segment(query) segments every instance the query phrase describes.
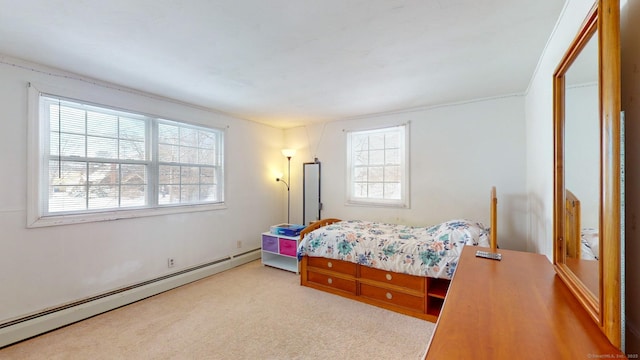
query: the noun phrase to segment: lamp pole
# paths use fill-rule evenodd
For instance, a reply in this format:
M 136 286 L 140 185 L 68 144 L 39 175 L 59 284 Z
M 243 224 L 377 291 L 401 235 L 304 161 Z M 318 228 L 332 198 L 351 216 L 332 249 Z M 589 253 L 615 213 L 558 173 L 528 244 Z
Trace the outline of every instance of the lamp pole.
M 295 149 L 282 149 L 282 154 L 287 158 L 288 162 L 288 175 L 286 183 L 283 179 L 277 178 L 276 177 L 276 181 L 281 181 L 286 185 L 287 189 L 287 223 L 290 223 L 290 195 L 291 173 L 291 158 L 295 155 L 296 151 Z
M 290 188 L 289 184 L 291 184 L 290 179 L 290 166 L 291 156 L 287 156 L 288 162 L 288 175 L 287 188 L 288 194 L 287 192 L 288 198 L 288 203 L 287 220 L 287 224 L 290 224 Z

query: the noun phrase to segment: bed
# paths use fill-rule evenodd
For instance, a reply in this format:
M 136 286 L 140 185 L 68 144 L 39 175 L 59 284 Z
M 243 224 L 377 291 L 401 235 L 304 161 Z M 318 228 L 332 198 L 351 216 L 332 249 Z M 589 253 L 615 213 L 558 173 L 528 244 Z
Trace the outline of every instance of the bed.
M 481 246 L 495 251 L 497 247 L 497 199 L 495 186 L 491 190 L 491 227 L 487 228 L 482 223 L 461 219 L 457 219 L 426 227 L 415 227 L 358 220 L 342 221 L 336 218 L 324 219 L 310 225 L 301 232 L 298 256 L 300 263 L 301 285 L 321 290 L 419 318 L 436 322 L 459 257 L 465 245 Z

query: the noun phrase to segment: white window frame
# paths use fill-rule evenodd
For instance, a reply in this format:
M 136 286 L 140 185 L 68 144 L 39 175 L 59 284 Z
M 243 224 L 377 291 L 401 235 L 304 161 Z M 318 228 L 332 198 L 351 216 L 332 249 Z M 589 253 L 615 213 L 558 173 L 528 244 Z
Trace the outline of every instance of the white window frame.
M 225 196 L 225 181 L 224 168 L 226 128 L 190 123 L 147 114 L 138 110 L 119 110 L 119 107 L 107 104 L 101 104 L 72 95 L 60 95 L 65 91 L 47 91 L 47 86 L 38 85 L 38 88 L 29 83 L 28 92 L 28 183 L 27 227 L 40 227 L 122 219 L 200 211 L 226 209 Z M 88 210 L 53 213 L 48 214 L 47 207 L 49 192 L 49 119 L 44 119 L 41 115 L 41 96 L 55 97 L 92 106 L 140 115 L 149 118 L 147 135 L 149 138 L 147 146 L 147 158 L 143 163 L 148 163 L 147 172 L 147 202 L 145 206 L 130 208 L 116 208 L 100 210 Z M 215 202 L 185 203 L 169 204 L 158 204 L 158 160 L 157 147 L 153 143 L 157 141 L 158 137 L 156 128 L 158 123 L 167 121 L 177 123 L 186 127 L 195 127 L 207 129 L 217 132 L 221 136 L 217 155 L 220 168 L 217 181 L 220 187 L 219 193 L 220 199 Z
M 347 180 L 346 187 L 346 205 L 391 207 L 410 208 L 409 167 L 409 132 L 409 122 L 404 124 L 394 125 L 372 129 L 358 130 L 346 130 L 347 164 L 346 175 Z M 356 196 L 355 191 L 355 174 L 356 168 L 353 138 L 355 136 L 370 135 L 397 132 L 400 137 L 401 143 L 399 146 L 400 172 L 401 179 L 400 184 L 400 199 L 393 199 L 377 198 Z M 392 164 L 384 164 L 384 166 Z

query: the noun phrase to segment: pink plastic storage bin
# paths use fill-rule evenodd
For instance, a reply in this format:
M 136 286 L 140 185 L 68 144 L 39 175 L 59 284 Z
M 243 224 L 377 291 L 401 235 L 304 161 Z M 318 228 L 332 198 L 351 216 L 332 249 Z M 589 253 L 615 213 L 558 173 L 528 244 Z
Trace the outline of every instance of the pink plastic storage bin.
M 295 240 L 289 240 L 280 238 L 279 240 L 280 248 L 280 254 L 285 255 L 292 256 L 296 256 L 297 246 L 297 241 Z

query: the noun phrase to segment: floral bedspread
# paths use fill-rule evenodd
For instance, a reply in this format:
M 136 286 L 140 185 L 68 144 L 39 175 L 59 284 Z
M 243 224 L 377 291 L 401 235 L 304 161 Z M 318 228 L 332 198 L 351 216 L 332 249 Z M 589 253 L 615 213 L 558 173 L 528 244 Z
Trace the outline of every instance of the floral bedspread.
M 299 245 L 297 254 L 299 259 L 306 255 L 314 257 L 323 257 L 348 261 L 384 270 L 420 276 L 451 279 L 453 275 L 464 245 L 476 245 L 489 247 L 489 229 L 480 223 L 464 220 L 453 220 L 429 227 L 415 227 L 358 220 L 349 220 L 328 225 L 306 234 Z

